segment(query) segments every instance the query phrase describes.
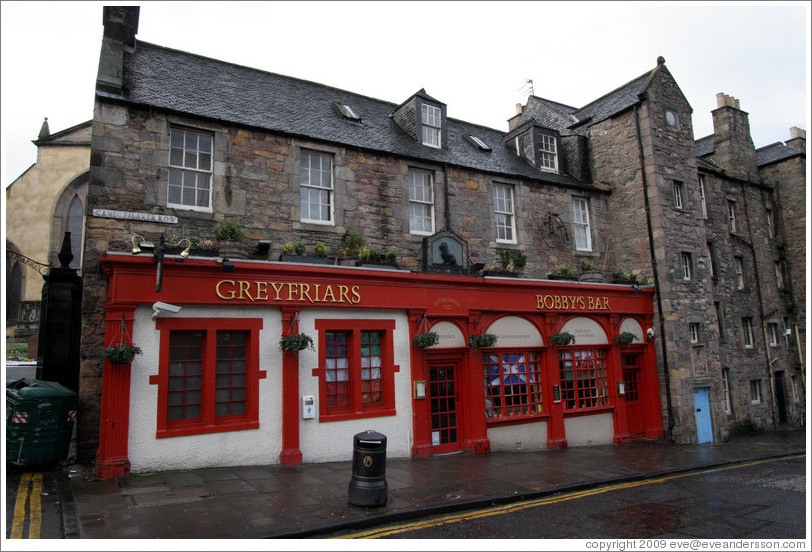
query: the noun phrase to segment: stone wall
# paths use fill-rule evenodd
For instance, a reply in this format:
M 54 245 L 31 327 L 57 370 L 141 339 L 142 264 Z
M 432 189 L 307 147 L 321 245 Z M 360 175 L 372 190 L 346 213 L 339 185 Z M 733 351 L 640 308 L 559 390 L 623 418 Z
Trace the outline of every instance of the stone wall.
M 794 311 L 790 317 L 793 325 L 798 325 L 801 338 L 800 342 L 803 358 L 806 358 L 806 253 L 806 208 L 807 204 L 806 193 L 806 164 L 805 157 L 794 157 L 784 161 L 761 167 L 760 174 L 763 182 L 774 189 L 774 200 L 777 208 L 773 210 L 775 216 L 777 253 L 786 261 L 787 276 L 794 300 Z
M 399 264 L 405 269 L 420 270 L 423 236 L 409 233 L 408 170 L 429 170 L 434 176 L 435 231 L 448 227 L 468 241 L 471 262 L 499 266 L 499 249 L 520 249 L 529 258 L 523 276 L 543 279 L 553 267 L 569 267 L 577 273 L 580 259 L 589 259 L 607 274 L 616 267 L 602 255 L 610 231 L 611 220 L 606 191 L 568 188 L 485 174 L 474 171 L 275 135 L 262 131 L 225 126 L 218 123 L 102 103 L 97 105 L 93 128 L 93 153 L 89 194 L 85 259 L 86 283 L 82 353 L 82 393 L 83 417 L 80 431 L 86 459 L 95 449 L 97 441 L 101 379 L 98 356 L 102 348 L 106 282 L 98 269 L 99 255 L 106 251 L 130 251 L 132 234 L 144 236 L 148 241 L 157 240 L 161 233 L 178 237 L 211 237 L 214 224 L 225 216 L 238 218 L 247 229 L 249 249 L 255 252 L 259 240 L 271 241 L 270 251 L 260 258 L 277 260 L 284 244 L 302 239 L 311 247 L 318 241 L 326 244 L 329 257 L 336 255 L 346 231 L 361 233 L 367 246 L 396 251 Z M 214 134 L 213 209 L 211 213 L 166 207 L 170 128 L 173 124 Z M 334 162 L 334 224 L 316 224 L 299 221 L 300 154 L 304 149 L 331 154 Z M 567 243 L 559 233 L 550 234 L 546 225 L 548 212 L 558 213 L 571 238 L 573 234 L 573 195 L 589 200 L 593 251 L 576 253 L 574 242 Z M 517 244 L 503 244 L 496 241 L 492 193 L 493 182 L 514 186 Z M 180 222 L 175 224 L 93 217 L 93 208 L 177 216 Z M 445 219 L 447 197 L 450 222 Z

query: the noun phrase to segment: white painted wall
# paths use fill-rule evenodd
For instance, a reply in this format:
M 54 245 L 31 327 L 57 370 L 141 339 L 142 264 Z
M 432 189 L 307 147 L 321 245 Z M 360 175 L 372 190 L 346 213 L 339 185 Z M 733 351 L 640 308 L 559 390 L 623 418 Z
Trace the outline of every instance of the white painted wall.
M 539 422 L 524 424 L 488 428 L 487 434 L 490 441 L 491 451 L 495 452 L 506 451 L 531 450 L 539 450 L 547 448 L 547 422 L 543 421 Z
M 564 422 L 565 428 L 565 433 L 568 447 L 579 446 L 587 446 L 613 444 L 614 432 L 613 417 L 613 413 L 604 413 L 591 416 L 581 416 L 565 418 Z
M 129 442 L 129 457 L 133 473 L 157 470 L 169 470 L 224 466 L 278 464 L 282 443 L 282 354 L 278 347 L 282 326 L 280 309 L 270 307 L 184 307 L 180 313 L 165 315 L 175 317 L 192 317 L 263 318 L 263 328 L 259 333 L 260 369 L 266 371 L 267 377 L 259 380 L 259 429 L 156 439 L 158 386 L 149 384 L 149 376 L 158 374 L 159 358 L 159 334 L 151 317 L 153 309 L 143 305 L 135 311 L 133 341 L 144 353 L 137 356 L 132 365 Z M 395 373 L 396 416 L 322 423 L 317 418 L 304 421 L 301 417 L 301 395 L 314 395 L 318 412 L 318 379 L 312 376 L 312 369 L 317 367 L 318 357 L 316 352 L 308 350 L 300 352 L 300 391 L 299 400 L 300 446 L 304 463 L 350 460 L 353 454 L 353 435 L 371 429 L 387 435 L 387 457 L 407 457 L 411 454 L 412 426 L 410 359 L 407 316 L 404 312 L 388 311 L 324 309 L 304 310 L 300 314 L 300 330 L 314 337 L 314 345 L 318 348 L 318 335 L 315 329 L 316 318 L 347 319 L 394 319 L 396 323 L 394 334 L 394 361 L 401 369 Z
M 387 436 L 387 457 L 410 457 L 412 444 L 412 415 L 410 361 L 410 347 L 407 314 L 396 311 L 347 309 L 302 309 L 299 319 L 299 330 L 313 336 L 316 350 L 319 346 L 315 323 L 315 319 L 362 319 L 395 320 L 396 324 L 393 336 L 394 354 L 394 364 L 400 368 L 395 374 L 396 415 L 343 421 L 319 422 L 318 415 L 313 419 L 300 421 L 300 449 L 305 463 L 351 460 L 353 455 L 353 438 L 355 434 L 368 430 L 373 430 Z M 312 376 L 312 370 L 318 366 L 318 354 L 314 351 L 306 350 L 299 353 L 300 361 L 300 394 L 316 396 L 316 413 L 319 409 L 318 377 Z
M 269 464 L 278 463 L 281 450 L 282 418 L 281 369 L 283 356 L 277 345 L 282 330 L 280 309 L 254 306 L 250 309 L 222 307 L 184 307 L 178 314 L 162 315 L 167 317 L 224 318 L 263 318 L 263 329 L 259 332 L 260 362 L 259 369 L 267 371 L 267 378 L 259 380 L 259 429 L 175 437 L 156 439 L 158 386 L 149 384 L 149 375 L 158 375 L 159 359 L 159 333 L 155 327 L 156 321 L 151 320 L 152 309 L 147 306 L 136 308 L 133 335 L 134 342 L 144 353 L 136 357 L 132 365 L 129 442 L 129 456 L 132 473 L 157 470 L 191 469 L 206 467 Z

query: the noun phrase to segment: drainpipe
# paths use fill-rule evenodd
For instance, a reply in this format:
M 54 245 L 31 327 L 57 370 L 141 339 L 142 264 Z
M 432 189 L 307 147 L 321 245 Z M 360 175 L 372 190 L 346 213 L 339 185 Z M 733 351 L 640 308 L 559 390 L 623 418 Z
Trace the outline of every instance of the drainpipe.
M 767 364 L 766 368 L 768 380 L 770 385 L 771 417 L 773 427 L 777 427 L 777 418 L 775 398 L 775 382 L 772 367 L 773 361 L 771 357 L 771 353 L 764 313 L 764 306 L 760 282 L 760 277 L 754 244 L 754 239 L 748 204 L 745 182 L 740 183 L 744 200 L 745 216 L 747 222 L 749 242 L 748 245 L 752 252 L 754 267 L 754 278 L 756 287 L 762 333 L 765 345 Z
M 638 104 L 634 104 L 634 111 L 637 142 L 642 182 L 643 186 L 646 218 L 651 261 L 652 265 L 655 293 L 658 309 L 658 320 L 661 328 L 660 337 L 663 354 L 663 365 L 666 393 L 668 422 L 667 433 L 668 442 L 673 442 L 673 435 L 674 421 L 667 348 L 667 343 L 665 329 L 665 323 L 658 274 L 650 207 L 641 133 L 638 110 Z
M 445 227 L 447 230 L 451 230 L 450 209 L 449 201 L 450 195 L 449 188 L 448 175 L 447 164 L 442 165 L 443 170 L 444 188 L 444 199 L 445 203 L 444 205 Z

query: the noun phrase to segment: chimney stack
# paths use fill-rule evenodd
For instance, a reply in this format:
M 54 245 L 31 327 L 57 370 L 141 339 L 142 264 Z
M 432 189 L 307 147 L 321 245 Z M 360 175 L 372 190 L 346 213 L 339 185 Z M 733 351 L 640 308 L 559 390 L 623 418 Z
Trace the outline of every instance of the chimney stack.
M 791 138 L 786 142 L 786 146 L 805 154 L 805 131 L 798 127 L 791 127 L 790 132 Z
M 717 109 L 712 111 L 714 134 L 714 157 L 715 163 L 724 169 L 728 175 L 743 180 L 755 182 L 759 180 L 755 149 L 750 132 L 748 113 L 741 110 L 739 99 L 721 92 L 716 95 L 717 99 Z
M 523 112 L 523 107 L 521 103 L 517 103 L 515 106 L 515 111 L 516 111 L 515 115 L 508 119 L 509 132 L 514 129 L 519 125 L 521 120 L 521 116 Z
M 135 36 L 138 30 L 138 25 L 140 6 L 104 6 L 103 11 L 103 20 L 104 30 L 96 86 L 97 92 L 120 98 L 123 94 L 122 81 L 124 51 L 135 48 Z
M 740 110 L 740 105 L 739 100 L 733 97 L 726 94 L 720 92 L 716 94 L 717 100 L 717 107 L 720 108 L 727 106 L 728 107 L 733 107 Z

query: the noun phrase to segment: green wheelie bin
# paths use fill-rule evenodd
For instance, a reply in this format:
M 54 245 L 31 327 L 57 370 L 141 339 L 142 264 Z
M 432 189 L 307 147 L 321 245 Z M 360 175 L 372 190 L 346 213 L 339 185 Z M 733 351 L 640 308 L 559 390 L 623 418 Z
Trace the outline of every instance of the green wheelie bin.
M 6 461 L 13 464 L 51 467 L 56 465 L 67 457 L 78 406 L 78 394 L 58 383 L 26 378 L 7 383 L 6 400 Z

